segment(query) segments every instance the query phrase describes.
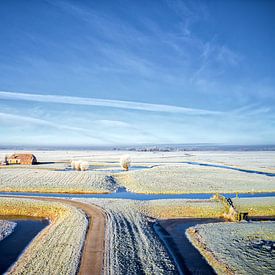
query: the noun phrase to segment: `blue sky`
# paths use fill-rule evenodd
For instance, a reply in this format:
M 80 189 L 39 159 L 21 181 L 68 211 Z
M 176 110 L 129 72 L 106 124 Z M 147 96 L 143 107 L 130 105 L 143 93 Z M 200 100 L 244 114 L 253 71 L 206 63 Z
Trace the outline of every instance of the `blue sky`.
M 106 1 L 10 0 L 0 2 L 0 144 L 13 145 L 106 145 L 154 143 L 212 143 L 235 144 L 273 144 L 275 135 L 275 1 L 192 1 L 168 0 L 136 1 Z

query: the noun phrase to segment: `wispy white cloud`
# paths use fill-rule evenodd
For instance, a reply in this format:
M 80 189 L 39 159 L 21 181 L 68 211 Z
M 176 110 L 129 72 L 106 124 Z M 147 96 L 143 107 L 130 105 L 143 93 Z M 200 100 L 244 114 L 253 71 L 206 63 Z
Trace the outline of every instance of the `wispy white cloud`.
M 193 82 L 199 81 L 200 77 L 206 78 L 210 80 L 214 77 L 216 78 L 221 75 L 225 72 L 227 67 L 233 68 L 240 64 L 243 58 L 240 53 L 234 51 L 227 46 L 217 42 L 217 37 L 216 35 L 210 40 L 205 42 L 198 39 L 196 42 L 198 50 L 200 53 L 200 57 L 198 61 L 199 67 L 194 71 L 190 81 Z
M 68 125 L 68 123 L 58 122 L 28 116 L 24 116 L 14 113 L 0 112 L 0 125 L 2 126 L 6 125 L 11 130 L 13 130 L 17 133 L 22 133 L 20 129 L 29 129 L 28 132 L 33 134 L 28 136 L 24 133 L 20 141 L 23 144 L 28 143 L 28 137 L 33 140 L 33 137 L 43 137 L 43 140 L 34 142 L 43 142 L 45 138 L 49 138 L 47 142 L 55 144 L 70 143 L 74 144 L 78 140 L 79 144 L 88 144 L 90 143 L 98 145 L 105 145 L 120 144 L 158 142 L 160 138 L 151 133 L 122 121 L 116 120 L 109 120 L 105 119 L 92 121 L 84 120 L 80 127 L 72 126 L 75 124 Z M 1 142 L 9 143 L 11 139 L 2 137 L 4 141 Z M 58 132 L 51 132 L 52 129 Z
M 52 128 L 60 130 L 67 130 L 67 131 L 76 133 L 81 134 L 87 136 L 88 136 L 90 140 L 92 138 L 95 142 L 99 143 L 103 139 L 97 137 L 90 131 L 84 128 L 65 125 L 61 123 L 57 123 L 49 121 L 42 119 L 32 117 L 13 114 L 4 113 L 0 112 L 0 121 L 7 123 L 14 123 L 22 125 L 22 123 L 24 123 L 30 125 L 44 126 L 48 128 Z
M 72 60 L 69 56 L 78 56 L 78 61 L 65 66 L 64 70 L 70 70 L 78 75 L 93 76 L 97 79 L 101 76 L 103 71 L 115 76 L 140 79 L 139 85 L 148 89 L 148 85 L 164 87 L 190 87 L 194 90 L 201 87 L 196 83 L 202 78 L 210 82 L 226 72 L 227 67 L 237 65 L 240 59 L 237 54 L 227 45 L 219 43 L 219 38 L 208 41 L 197 35 L 193 28 L 194 23 L 205 21 L 209 18 L 207 6 L 199 1 L 163 0 L 157 7 L 164 6 L 169 14 L 177 19 L 165 29 L 158 20 L 154 20 L 154 14 L 150 17 L 141 16 L 135 19 L 137 24 L 132 24 L 126 20 L 97 8 L 93 4 L 71 1 L 57 1 L 47 0 L 48 3 L 64 13 L 71 16 L 87 30 L 87 35 L 80 41 L 74 39 L 68 42 L 65 51 L 72 51 L 66 60 Z M 95 53 L 92 60 L 82 59 L 91 47 Z M 207 58 L 200 58 L 207 47 L 209 52 Z M 128 9 L 133 10 L 134 4 Z M 121 89 L 123 84 L 119 83 Z M 119 8 L 123 10 L 123 5 Z M 61 46 L 57 42 L 57 47 Z M 212 94 L 212 90 L 207 91 Z
M 99 120 L 95 120 L 94 123 L 99 124 L 104 126 L 121 127 L 133 127 L 130 124 L 123 121 L 115 120 L 111 120 L 101 119 Z
M 74 97 L 70 96 L 50 95 L 46 95 L 26 93 L 18 93 L 14 92 L 0 91 L 0 98 L 10 100 L 19 100 L 40 102 L 49 103 L 71 104 L 75 105 L 98 106 L 115 108 L 137 110 L 155 112 L 180 113 L 188 115 L 219 115 L 223 113 L 219 111 L 206 110 L 193 108 L 189 108 L 171 105 L 157 104 L 146 103 L 130 101 L 113 100 L 105 99 L 94 98 Z
M 255 103 L 255 104 L 246 105 L 241 107 L 242 108 L 235 109 L 232 113 L 232 115 L 236 115 L 242 116 L 244 115 L 248 117 L 249 116 L 258 116 L 264 114 L 270 113 L 271 109 L 270 107 L 266 106 L 262 106 L 259 104 Z

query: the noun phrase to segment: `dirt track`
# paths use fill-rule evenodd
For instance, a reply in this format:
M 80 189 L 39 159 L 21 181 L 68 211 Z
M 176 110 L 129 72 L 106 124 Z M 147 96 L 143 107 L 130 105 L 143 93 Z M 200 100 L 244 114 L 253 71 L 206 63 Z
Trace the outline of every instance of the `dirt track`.
M 59 202 L 71 205 L 83 210 L 89 218 L 89 222 L 88 229 L 84 245 L 78 274 L 85 275 L 91 274 L 95 275 L 104 273 L 103 272 L 104 252 L 105 244 L 104 240 L 105 236 L 105 214 L 101 208 L 97 206 L 91 205 L 86 204 L 81 202 L 64 199 L 52 198 L 40 198 L 28 196 L 21 198 L 28 198 L 38 200 Z

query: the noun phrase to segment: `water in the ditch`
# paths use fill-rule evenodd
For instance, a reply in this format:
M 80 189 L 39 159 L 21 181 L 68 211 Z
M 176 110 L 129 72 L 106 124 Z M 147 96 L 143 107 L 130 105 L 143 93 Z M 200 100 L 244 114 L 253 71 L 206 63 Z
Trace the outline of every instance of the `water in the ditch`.
M 90 166 L 88 170 L 89 171 L 104 172 L 115 173 L 124 173 L 128 171 L 123 170 L 121 167 L 117 166 L 107 166 L 101 165 L 103 166 Z M 131 166 L 131 171 L 135 171 L 149 169 L 153 167 L 154 166 Z M 71 168 L 70 166 L 69 166 L 64 169 L 60 170 L 59 169 L 55 171 L 73 172 L 77 171 L 76 170 Z
M 32 218 L 28 217 L 18 216 L 0 216 L 0 219 L 13 221 L 17 224 L 13 232 L 8 236 L 0 242 L 0 274 L 2 274 L 8 270 L 17 260 L 24 250 L 43 228 L 44 228 L 50 223 L 46 220 Z
M 214 223 L 226 221 L 222 219 L 206 218 L 182 218 L 178 219 L 160 220 L 154 224 L 154 229 L 164 244 L 174 261 L 177 267 L 180 274 L 199 274 L 204 275 L 217 274 L 196 248 L 192 244 L 188 239 L 185 234 L 186 230 L 190 227 L 200 224 Z M 275 217 L 250 217 L 249 220 L 252 221 L 274 221 Z
M 275 177 L 275 173 L 261 171 L 246 169 L 240 168 L 224 165 L 217 164 L 203 163 L 191 161 L 185 161 L 187 162 L 182 162 L 184 163 L 192 165 L 204 166 L 209 167 L 219 168 L 233 170 L 246 173 L 252 174 L 256 174 L 263 175 L 271 177 Z
M 117 190 L 117 192 L 110 193 L 106 194 L 83 194 L 61 193 L 46 193 L 24 192 L 0 192 L 0 196 L 25 196 L 46 197 L 50 197 L 73 198 L 88 198 L 109 199 L 122 199 L 139 200 L 143 200 L 147 201 L 150 200 L 173 199 L 210 199 L 213 195 L 213 193 L 208 193 L 186 194 L 141 194 L 137 193 L 129 192 L 123 187 Z M 271 192 L 269 193 L 238 193 L 238 198 L 247 198 L 268 197 L 275 197 L 275 192 Z M 224 194 L 220 194 L 228 198 L 232 198 L 236 197 L 236 193 L 228 193 Z
M 185 219 L 179 219 L 161 220 L 157 222 L 154 226 L 155 231 L 163 242 L 166 247 L 170 253 L 175 262 L 180 274 L 198 274 L 205 275 L 216 274 L 212 267 L 209 265 L 205 259 L 200 253 L 192 244 L 185 235 L 185 231 L 190 227 L 199 224 L 211 223 L 224 221 L 220 219 L 205 219 L 187 218 Z
M 213 270 L 199 253 L 192 245 L 185 236 L 184 232 L 189 227 L 201 223 L 213 222 L 222 220 L 192 219 L 182 219 L 176 222 L 176 226 L 172 231 L 176 234 L 180 232 L 180 234 L 173 238 L 167 227 L 165 228 L 164 224 L 155 225 L 156 230 L 162 237 L 165 243 L 170 249 L 171 253 L 177 263 L 179 269 L 183 271 L 184 274 L 213 274 Z M 14 232 L 0 243 L 0 274 L 6 271 L 16 260 L 30 242 L 49 222 L 45 220 L 22 219 L 9 217 L 8 220 L 13 220 L 17 222 L 17 225 Z M 54 194 L 32 193 L 18 193 L 10 192 L 9 195 L 46 197 L 85 198 L 117 198 L 126 199 L 147 200 L 160 199 L 177 198 L 200 199 L 209 199 L 213 194 L 181 194 L 177 195 L 137 194 L 125 191 L 125 188 L 120 188 L 116 193 L 108 194 Z M 275 193 L 265 193 L 261 194 L 239 194 L 239 197 L 266 197 L 275 196 Z M 236 194 L 227 194 L 226 197 L 234 197 Z M 7 194 L 7 193 L 1 191 L 0 195 Z M 4 219 L 0 215 L 0 219 Z

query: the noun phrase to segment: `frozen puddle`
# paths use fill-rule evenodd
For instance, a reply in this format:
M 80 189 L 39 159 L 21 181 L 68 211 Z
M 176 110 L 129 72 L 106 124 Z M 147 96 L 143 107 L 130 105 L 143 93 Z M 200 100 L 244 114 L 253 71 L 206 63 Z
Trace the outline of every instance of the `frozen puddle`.
M 28 217 L 16 216 L 0 216 L 0 220 L 7 220 L 15 222 L 17 224 L 12 233 L 0 242 L 0 274 L 2 274 L 8 270 L 17 260 L 22 253 L 37 234 L 50 223 L 46 220 L 36 219 Z

